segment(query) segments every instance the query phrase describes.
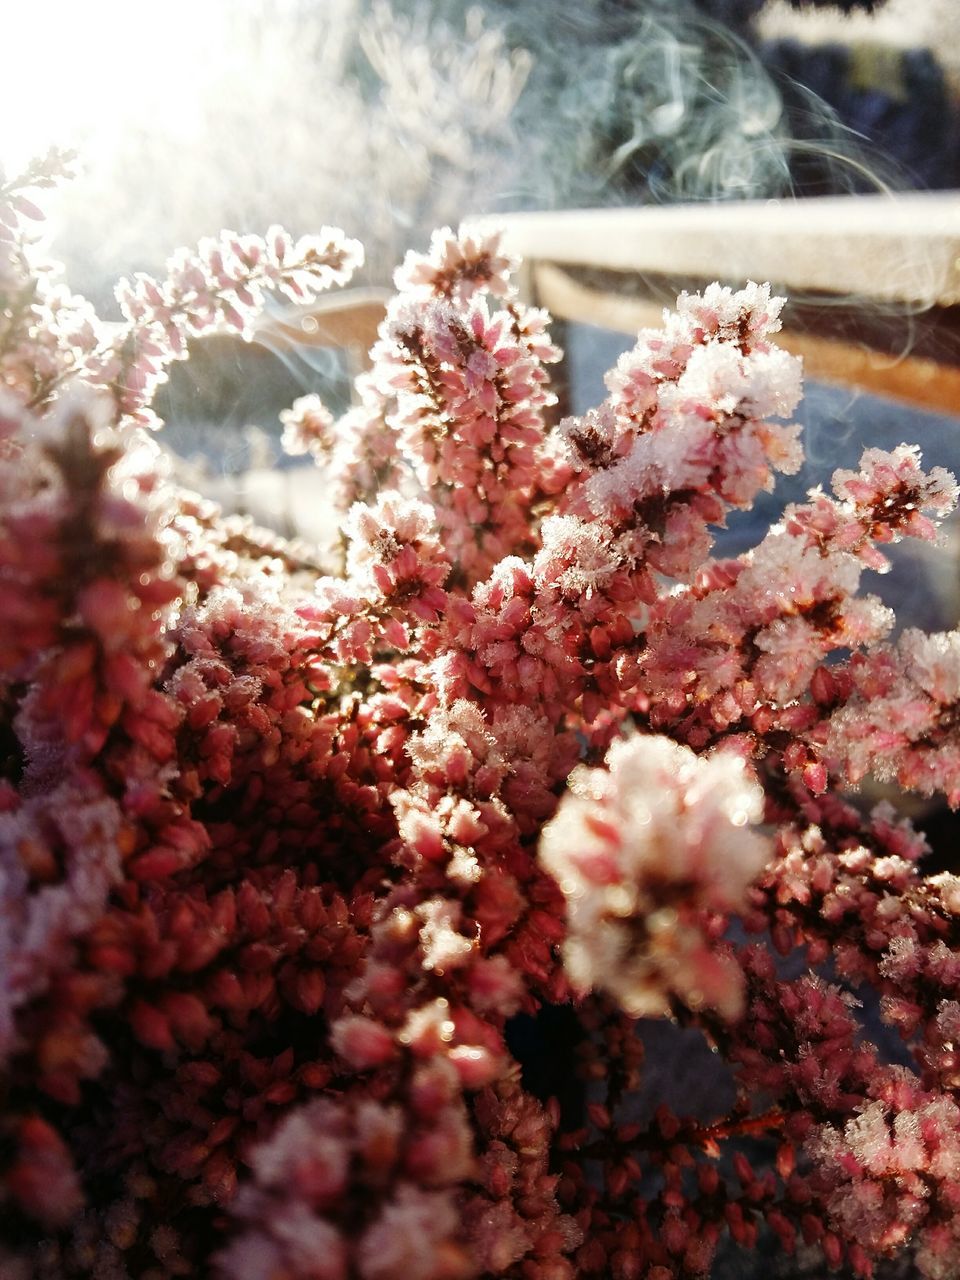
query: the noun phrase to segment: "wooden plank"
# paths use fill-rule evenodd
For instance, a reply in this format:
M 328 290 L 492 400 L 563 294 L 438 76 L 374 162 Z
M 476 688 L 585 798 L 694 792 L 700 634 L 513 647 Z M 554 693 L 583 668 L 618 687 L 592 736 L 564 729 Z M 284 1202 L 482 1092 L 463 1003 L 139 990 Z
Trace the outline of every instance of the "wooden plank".
M 805 372 L 811 379 L 848 386 L 930 410 L 952 413 L 960 412 L 960 368 L 928 358 L 907 355 L 891 356 L 870 349 L 863 344 L 825 338 L 787 328 L 776 335 L 777 344 L 804 359 Z M 643 328 L 658 328 L 662 323 L 663 307 L 648 300 L 588 288 L 557 267 L 542 262 L 535 265 L 532 278 L 537 303 L 564 320 L 581 322 L 631 335 Z
M 274 350 L 309 347 L 358 348 L 365 356 L 376 340 L 378 327 L 385 315 L 386 304 L 391 295 L 385 290 L 370 288 L 347 290 L 323 296 L 310 306 L 292 306 L 279 313 L 264 314 L 257 324 L 254 340 Z
M 377 330 L 385 315 L 387 302 L 393 295 L 389 290 L 374 288 L 357 288 L 322 296 L 309 306 L 293 304 L 278 312 L 264 313 L 257 319 L 252 342 L 271 351 L 302 347 L 337 348 L 362 347 L 365 354 L 377 339 Z M 206 342 L 214 341 L 241 342 L 239 335 L 218 330 L 199 340 Z M 120 333 L 126 326 L 121 322 L 109 321 L 103 325 L 110 335 Z
M 586 210 L 518 213 L 476 220 L 485 228 L 502 227 L 507 250 L 531 259 L 627 271 L 689 276 L 741 285 L 747 280 L 769 281 L 789 291 L 819 290 L 877 301 L 946 306 L 960 303 L 960 193 L 911 193 L 894 196 L 863 196 Z

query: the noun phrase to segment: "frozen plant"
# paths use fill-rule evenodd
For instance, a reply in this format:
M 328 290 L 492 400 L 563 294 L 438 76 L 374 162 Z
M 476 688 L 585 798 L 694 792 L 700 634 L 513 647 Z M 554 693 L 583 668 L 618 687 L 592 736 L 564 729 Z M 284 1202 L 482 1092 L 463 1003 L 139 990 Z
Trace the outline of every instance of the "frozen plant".
M 867 812 L 849 789 L 867 775 L 960 801 L 960 637 L 908 631 L 891 643 L 892 614 L 859 583 L 899 537 L 930 539 L 957 496 L 953 479 L 905 446 L 837 475 L 738 559 L 711 559 L 712 531 L 802 460 L 797 427 L 785 424 L 800 395 L 799 366 L 773 343 L 781 303 L 760 286 L 686 296 L 609 374 L 607 400 L 584 417 L 553 423 L 547 316 L 521 305 L 496 236 L 437 233 L 426 256 L 408 256 L 355 408 L 336 422 L 313 396 L 284 416 L 290 448 L 319 457 L 343 506 L 344 572 L 323 572 L 312 554 L 176 488 L 151 434 L 150 394 L 193 337 L 223 326 L 245 333 L 270 290 L 305 299 L 349 276 L 360 248 L 334 230 L 300 240 L 225 234 L 173 259 L 168 278 L 122 284 L 123 326 L 108 328 L 60 285 L 26 230 L 39 212 L 26 192 L 55 180 L 54 158 L 1 189 L 0 238 L 0 1274 L 13 1280 L 469 1280 L 667 1280 L 708 1276 L 720 1242 L 809 1254 L 862 1279 L 899 1252 L 930 1280 L 960 1272 L 960 877 L 924 870 L 925 840 L 886 803 Z M 731 1072 L 731 1092 L 707 1118 L 663 1102 L 646 1121 L 630 1108 L 647 1072 L 637 1018 L 667 1016 L 704 1038 Z M 561 1017 L 580 1091 L 539 1083 L 517 1029 Z M 856 992 L 872 991 L 901 1050 L 893 1063 L 868 1041 Z
M 502 12 L 467 0 L 275 0 L 261 5 L 210 0 L 191 27 L 179 107 L 168 117 L 160 89 L 148 83 L 143 100 L 113 123 L 108 144 L 84 153 L 84 182 L 64 192 L 55 250 L 70 266 L 71 279 L 94 299 L 109 304 L 112 281 L 136 267 L 158 272 L 170 243 L 187 243 L 242 216 L 250 226 L 277 219 L 296 234 L 315 228 L 316 212 L 363 237 L 368 248 L 366 280 L 384 286 L 411 236 L 425 237 L 437 225 L 511 187 L 522 165 L 511 160 L 515 134 L 513 112 L 533 62 L 522 37 L 507 37 Z M 124 13 L 114 41 L 129 46 L 139 38 L 138 18 Z M 177 189 L 161 211 L 141 193 L 155 188 Z M 115 233 L 104 237 L 101 215 L 105 206 L 113 210 Z M 146 79 L 157 67 L 157 58 L 141 68 Z M 188 118 L 190 143 L 185 147 L 182 123 Z M 373 190 L 389 193 L 389 198 L 370 199 Z

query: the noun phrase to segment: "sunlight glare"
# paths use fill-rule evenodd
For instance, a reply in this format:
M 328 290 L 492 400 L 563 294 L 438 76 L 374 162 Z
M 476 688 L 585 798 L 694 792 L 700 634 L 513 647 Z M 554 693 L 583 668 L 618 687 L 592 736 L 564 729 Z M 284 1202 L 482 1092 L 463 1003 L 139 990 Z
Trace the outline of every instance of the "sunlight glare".
M 34 0 L 29 4 L 15 4 L 4 15 L 6 53 L 0 91 L 0 165 L 13 172 L 53 144 L 80 148 L 87 157 L 110 148 L 120 131 L 141 128 L 190 141 L 203 88 L 223 60 L 222 28 L 244 0 L 90 0 Z

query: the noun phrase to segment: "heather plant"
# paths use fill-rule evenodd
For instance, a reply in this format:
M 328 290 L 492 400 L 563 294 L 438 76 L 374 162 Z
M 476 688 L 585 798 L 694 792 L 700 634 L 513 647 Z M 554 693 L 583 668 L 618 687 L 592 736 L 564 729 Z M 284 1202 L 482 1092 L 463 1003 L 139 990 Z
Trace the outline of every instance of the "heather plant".
M 108 327 L 60 284 L 27 230 L 39 212 L 28 192 L 56 180 L 58 157 L 3 185 L 0 224 L 0 1082 L 0 1273 L 7 1279 L 423 1280 L 708 1277 L 720 1243 L 817 1256 L 859 1278 L 899 1253 L 929 1280 L 947 1280 L 960 1270 L 959 876 L 925 871 L 926 840 L 887 802 L 871 807 L 854 788 L 870 776 L 955 804 L 960 798 L 960 635 L 903 631 L 859 580 L 886 567 L 884 546 L 907 536 L 932 541 L 958 490 L 910 446 L 878 452 L 786 511 L 755 548 L 733 560 L 711 558 L 712 531 L 802 461 L 798 427 L 785 423 L 800 397 L 799 365 L 773 342 L 781 303 L 762 285 L 687 296 L 617 364 L 599 409 L 554 423 L 547 316 L 521 305 L 496 236 L 438 231 L 426 255 L 408 255 L 354 408 L 338 421 L 312 396 L 284 415 L 288 446 L 321 460 L 344 520 L 341 570 L 175 486 L 155 441 L 150 396 L 192 339 L 221 327 L 244 334 L 270 292 L 306 302 L 350 275 L 361 249 L 341 234 L 220 236 L 174 258 L 163 281 L 142 276 L 119 286 L 123 325 Z M 651 1071 L 637 1025 L 666 1017 L 709 1044 L 731 1075 L 708 1117 L 667 1099 L 639 1121 L 634 1103 Z M 538 1087 L 516 1029 L 563 1016 L 579 1091 Z M 865 1032 L 867 992 L 900 1046 L 882 1054 Z
M 169 244 L 192 243 L 215 227 L 280 220 L 296 234 L 316 227 L 318 215 L 361 233 L 368 251 L 363 270 L 367 279 L 385 285 L 412 235 L 424 236 L 466 208 L 481 208 L 495 170 L 499 192 L 507 189 L 523 169 L 510 116 L 530 70 L 531 54 L 506 40 L 496 12 L 450 0 L 210 0 L 182 53 L 186 123 L 170 122 L 160 90 L 138 109 L 110 119 L 108 143 L 76 139 L 83 153 L 84 181 L 62 191 L 55 250 L 69 265 L 71 279 L 107 311 L 115 278 L 137 270 L 160 272 Z M 144 40 L 143 16 L 120 19 L 128 41 Z M 160 183 L 165 189 L 163 213 L 141 194 Z M 105 238 L 100 218 L 107 205 L 116 231 Z
M 192 243 L 218 225 L 262 225 L 275 218 L 297 234 L 315 227 L 318 216 L 349 228 L 366 243 L 364 279 L 384 286 L 407 244 L 469 209 L 477 211 L 782 196 L 795 192 L 910 186 L 920 172 L 936 186 L 951 164 L 942 140 L 949 109 L 923 117 L 927 133 L 886 141 L 914 177 L 901 173 L 865 141 L 878 136 L 877 103 L 867 104 L 853 120 L 846 97 L 833 103 L 856 136 L 815 95 L 797 88 L 815 71 L 784 51 L 774 61 L 747 35 L 756 0 L 439 0 L 210 0 L 172 55 L 182 67 L 181 90 L 172 109 L 163 87 L 165 66 L 155 58 L 132 64 L 124 51 L 144 38 L 142 14 L 113 5 L 114 41 L 127 79 L 117 82 L 116 95 L 134 98 L 126 113 L 110 111 L 74 139 L 84 152 L 84 182 L 60 193 L 55 252 L 69 264 L 70 280 L 108 314 L 115 278 L 139 269 L 159 273 L 170 243 Z M 937 97 L 930 78 L 898 89 Z M 10 80 L 8 111 L 16 112 L 18 80 Z M 165 193 L 162 209 L 142 193 L 160 187 Z M 827 98 L 836 86 L 821 74 L 816 83 Z M 110 208 L 112 234 L 103 235 L 103 208 Z M 78 19 L 75 38 L 95 47 Z M 91 66 L 109 69 L 101 51 Z

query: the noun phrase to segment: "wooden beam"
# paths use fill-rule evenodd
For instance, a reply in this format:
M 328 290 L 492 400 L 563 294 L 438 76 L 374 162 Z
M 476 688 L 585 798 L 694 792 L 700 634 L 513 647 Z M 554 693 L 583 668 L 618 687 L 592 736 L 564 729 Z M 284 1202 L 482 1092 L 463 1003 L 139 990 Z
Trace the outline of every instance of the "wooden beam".
M 960 412 L 960 368 L 928 358 L 907 355 L 889 356 L 861 344 L 826 338 L 788 328 L 776 335 L 776 344 L 803 358 L 805 370 L 811 379 L 860 388 L 868 392 L 927 409 L 951 413 Z M 571 278 L 567 273 L 549 263 L 539 262 L 532 269 L 532 282 L 537 302 L 562 320 L 583 322 L 620 333 L 635 334 L 642 328 L 656 328 L 662 325 L 663 307 L 646 299 L 592 289 Z
M 365 357 L 376 340 L 378 327 L 385 315 L 387 302 L 391 295 L 387 290 L 367 288 L 347 290 L 323 296 L 310 306 L 292 306 L 279 313 L 263 315 L 257 325 L 254 340 L 272 350 L 310 347 L 359 349 Z
M 585 210 L 518 213 L 476 220 L 482 227 L 502 227 L 506 249 L 529 259 L 631 272 L 687 276 L 741 285 L 747 280 L 769 281 L 792 292 L 822 291 L 876 301 L 945 306 L 960 304 L 960 193 L 911 193 L 894 196 L 862 196 Z

